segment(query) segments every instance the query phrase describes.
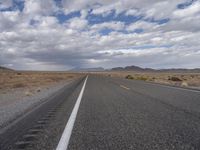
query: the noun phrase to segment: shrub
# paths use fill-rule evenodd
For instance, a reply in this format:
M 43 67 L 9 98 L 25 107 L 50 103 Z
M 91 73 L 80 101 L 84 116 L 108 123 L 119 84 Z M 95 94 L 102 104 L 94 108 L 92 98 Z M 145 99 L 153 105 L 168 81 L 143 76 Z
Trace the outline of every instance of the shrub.
M 13 88 L 19 88 L 27 86 L 26 85 L 22 83 L 17 83 L 13 85 Z
M 54 77 L 49 77 L 51 80 L 56 82 L 60 81 L 64 79 L 63 77 L 56 77 L 52 76 Z
M 169 77 L 168 80 L 175 81 L 182 81 L 180 78 L 176 77 L 172 76 L 174 77 Z
M 141 80 L 145 81 L 149 79 L 146 77 L 141 76 L 136 78 L 138 79 L 136 80 Z
M 128 75 L 124 78 L 129 79 L 134 79 L 134 77 L 130 75 Z

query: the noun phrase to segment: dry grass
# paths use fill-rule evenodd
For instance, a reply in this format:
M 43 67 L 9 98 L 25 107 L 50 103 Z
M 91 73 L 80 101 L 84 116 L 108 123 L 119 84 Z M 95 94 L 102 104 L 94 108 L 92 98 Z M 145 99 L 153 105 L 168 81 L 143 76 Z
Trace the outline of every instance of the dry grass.
M 0 90 L 5 90 L 19 88 L 26 88 L 35 87 L 48 86 L 48 85 L 74 78 L 81 76 L 80 74 L 71 73 L 61 72 L 0 72 Z
M 136 80 L 140 80 L 154 82 L 158 83 L 167 84 L 178 86 L 188 87 L 199 88 L 200 90 L 200 73 L 146 73 L 128 72 L 106 72 L 102 74 L 113 77 L 120 77 L 128 79 Z

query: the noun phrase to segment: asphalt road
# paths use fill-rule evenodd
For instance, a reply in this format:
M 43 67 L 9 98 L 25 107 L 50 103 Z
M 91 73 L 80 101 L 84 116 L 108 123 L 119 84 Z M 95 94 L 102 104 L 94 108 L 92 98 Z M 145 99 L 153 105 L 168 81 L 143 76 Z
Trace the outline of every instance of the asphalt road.
M 189 150 L 194 149 L 200 149 L 200 92 L 193 91 L 163 86 L 155 84 L 146 83 L 146 82 L 104 77 L 98 76 L 89 76 L 86 87 L 75 123 L 70 141 L 69 148 L 71 150 L 126 150 L 133 149 L 140 150 L 147 149 L 145 150 L 181 149 L 185 149 Z
M 166 86 L 139 81 L 129 80 L 93 75 L 89 75 L 81 101 L 69 141 L 68 150 L 143 150 L 174 150 L 196 150 L 200 149 L 200 91 L 191 90 Z M 18 146 L 17 148 L 28 149 L 56 149 L 64 129 L 67 123 L 81 89 L 83 85 L 83 79 L 79 79 L 59 93 L 53 99 L 48 101 L 54 104 L 51 107 L 44 104 L 40 107 L 47 107 L 44 109 L 39 109 L 39 111 L 44 110 L 43 115 L 39 116 L 40 112 L 34 111 L 19 121 L 14 125 L 10 127 L 10 132 L 5 130 L 4 134 L 0 134 L 1 149 L 8 149 L 9 145 L 14 145 L 9 147 L 16 150 L 16 143 L 21 141 L 23 144 Z M 50 112 L 50 119 L 41 127 L 41 119 Z M 32 129 L 40 129 L 38 134 L 36 134 L 37 138 L 30 137 Z M 38 116 L 39 120 L 33 122 L 25 123 L 24 128 L 22 124 L 28 120 L 33 120 L 34 116 Z M 19 132 L 21 136 L 17 136 Z M 27 145 L 25 143 L 29 141 Z

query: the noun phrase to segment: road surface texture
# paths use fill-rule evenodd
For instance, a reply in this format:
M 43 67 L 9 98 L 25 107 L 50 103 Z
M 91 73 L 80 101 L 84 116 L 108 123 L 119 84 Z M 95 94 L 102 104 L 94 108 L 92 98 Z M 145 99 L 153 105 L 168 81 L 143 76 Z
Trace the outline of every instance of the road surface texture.
M 138 81 L 107 77 L 95 75 L 89 75 L 86 84 L 82 99 L 78 111 L 69 142 L 68 150 L 163 150 L 196 150 L 200 149 L 200 91 L 191 90 Z M 73 82 L 58 93 L 47 102 L 35 110 L 28 114 L 6 129 L 0 134 L 1 150 L 14 149 L 44 149 L 56 149 L 74 106 L 76 104 L 77 98 L 83 86 L 84 78 Z

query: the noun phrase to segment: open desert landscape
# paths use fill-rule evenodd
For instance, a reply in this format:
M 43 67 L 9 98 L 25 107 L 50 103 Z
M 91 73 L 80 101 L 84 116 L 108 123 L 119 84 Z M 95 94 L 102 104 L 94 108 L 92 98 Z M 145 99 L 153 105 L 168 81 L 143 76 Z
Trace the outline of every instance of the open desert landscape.
M 5 69 L 0 71 L 0 93 L 6 93 L 10 91 L 21 89 L 26 89 L 25 95 L 26 94 L 27 95 L 37 93 L 41 91 L 42 89 L 47 88 L 50 86 L 57 85 L 64 82 L 83 76 L 83 73 L 73 72 L 75 73 L 69 72 L 59 72 L 37 71 L 21 71 L 5 70 Z M 87 71 L 86 69 L 85 73 L 104 75 L 111 77 L 117 77 L 132 80 L 140 80 L 144 81 L 157 83 L 183 87 L 189 88 L 200 89 L 200 74 L 197 70 L 197 72 L 187 72 L 189 71 L 181 72 L 173 72 L 167 71 L 163 72 L 159 71 L 134 71 L 111 71 L 113 70 L 105 71 L 97 71 L 99 72 L 91 71 Z
M 200 0 L 0 0 L 0 150 L 107 150 L 200 150 L 200 13 Z

